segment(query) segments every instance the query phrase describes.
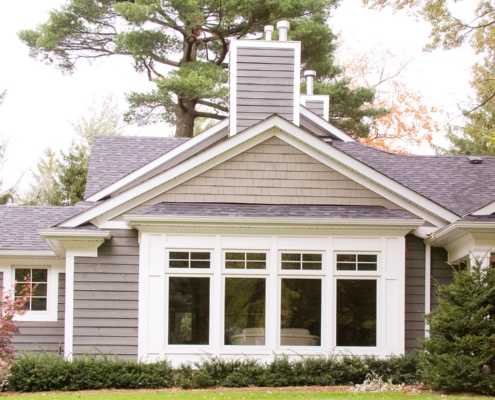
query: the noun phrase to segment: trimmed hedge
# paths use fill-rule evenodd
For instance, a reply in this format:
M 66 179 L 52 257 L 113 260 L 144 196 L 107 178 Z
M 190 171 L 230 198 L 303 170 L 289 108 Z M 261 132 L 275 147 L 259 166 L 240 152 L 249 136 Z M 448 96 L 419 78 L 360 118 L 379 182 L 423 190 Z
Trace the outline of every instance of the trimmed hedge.
M 392 357 L 388 359 L 366 358 L 345 356 L 308 358 L 290 360 L 286 357 L 278 357 L 273 362 L 265 364 L 250 358 L 227 360 L 219 358 L 207 358 L 200 362 L 191 364 L 184 364 L 174 370 L 167 361 L 146 364 L 114 358 L 86 356 L 76 357 L 71 363 L 54 354 L 42 353 L 38 354 L 26 353 L 13 366 L 6 390 L 24 392 L 89 390 L 114 388 L 123 389 L 150 388 L 148 389 L 179 387 L 184 389 L 222 387 L 246 387 L 250 386 L 269 387 L 318 385 L 351 385 L 364 382 L 367 374 L 373 371 L 387 380 L 397 383 L 413 384 L 420 381 L 416 366 L 417 356 Z

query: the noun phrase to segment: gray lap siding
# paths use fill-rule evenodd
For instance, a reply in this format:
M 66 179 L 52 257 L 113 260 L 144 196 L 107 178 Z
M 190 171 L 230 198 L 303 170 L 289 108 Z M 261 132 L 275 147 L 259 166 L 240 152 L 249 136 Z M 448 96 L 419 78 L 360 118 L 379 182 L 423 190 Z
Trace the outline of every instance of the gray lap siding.
M 139 248 L 136 231 L 128 230 L 114 230 L 112 234 L 112 238 L 104 243 L 98 250 L 98 257 L 77 257 L 75 261 L 74 292 L 74 336 L 73 351 L 74 355 L 85 354 L 110 354 L 117 355 L 122 358 L 137 359 L 138 333 L 138 290 L 139 268 Z
M 406 281 L 405 294 L 406 298 L 405 307 L 405 344 L 406 352 L 411 352 L 422 348 L 417 339 L 424 338 L 425 328 L 425 250 L 425 246 L 423 240 L 409 234 L 406 238 Z M 431 292 L 431 309 L 435 308 L 438 304 L 436 298 L 436 287 L 437 283 L 447 284 L 451 282 L 452 276 L 451 269 L 446 262 L 447 258 L 447 254 L 445 250 L 438 248 L 431 248 L 431 273 L 432 277 Z
M 65 307 L 65 274 L 60 272 L 59 277 L 58 304 L 58 312 L 57 321 L 23 322 L 18 323 L 20 334 L 13 336 L 12 342 L 17 355 L 21 352 L 25 351 L 36 352 L 42 351 L 63 353 L 64 333 Z

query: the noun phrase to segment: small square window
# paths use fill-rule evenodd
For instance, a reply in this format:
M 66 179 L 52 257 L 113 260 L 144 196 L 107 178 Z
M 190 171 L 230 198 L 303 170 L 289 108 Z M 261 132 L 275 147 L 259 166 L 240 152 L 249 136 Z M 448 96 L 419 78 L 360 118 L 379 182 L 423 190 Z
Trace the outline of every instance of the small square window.
M 14 274 L 16 282 L 15 287 L 15 298 L 20 298 L 25 297 L 28 299 L 24 306 L 30 311 L 47 311 L 48 281 L 48 269 L 44 268 L 16 268 Z M 29 284 L 29 289 L 27 293 L 23 293 L 24 284 Z

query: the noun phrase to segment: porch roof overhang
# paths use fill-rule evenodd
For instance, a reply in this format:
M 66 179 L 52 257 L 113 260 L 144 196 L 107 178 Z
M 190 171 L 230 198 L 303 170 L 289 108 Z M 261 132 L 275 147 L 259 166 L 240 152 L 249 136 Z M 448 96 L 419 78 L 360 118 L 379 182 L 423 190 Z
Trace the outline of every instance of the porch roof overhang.
M 321 205 L 275 205 L 241 204 L 199 203 L 161 203 L 133 214 L 124 215 L 124 220 L 130 227 L 143 230 L 161 227 L 220 228 L 282 229 L 287 230 L 301 229 L 310 230 L 353 230 L 357 229 L 378 230 L 391 230 L 405 234 L 424 224 L 424 220 L 416 219 L 382 207 L 374 206 L 343 206 Z

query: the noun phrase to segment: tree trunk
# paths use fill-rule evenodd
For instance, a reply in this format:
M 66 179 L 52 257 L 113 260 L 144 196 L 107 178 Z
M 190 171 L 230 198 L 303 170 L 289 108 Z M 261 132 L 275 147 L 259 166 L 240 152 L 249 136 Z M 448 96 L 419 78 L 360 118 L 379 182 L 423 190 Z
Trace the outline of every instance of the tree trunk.
M 176 128 L 175 137 L 193 137 L 194 129 L 194 123 L 196 115 L 195 107 L 197 102 L 185 99 L 179 99 L 178 104 L 176 107 Z

